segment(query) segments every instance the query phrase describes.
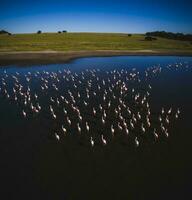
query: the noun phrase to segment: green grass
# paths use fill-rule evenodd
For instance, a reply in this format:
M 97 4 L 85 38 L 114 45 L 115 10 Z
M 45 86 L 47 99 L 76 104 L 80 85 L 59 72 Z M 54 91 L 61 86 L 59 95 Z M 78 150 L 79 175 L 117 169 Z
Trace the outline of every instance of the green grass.
M 159 38 L 155 41 L 144 41 L 144 35 L 135 34 L 130 37 L 127 36 L 127 34 L 103 33 L 64 33 L 60 34 L 56 33 L 45 33 L 41 34 L 15 34 L 10 36 L 8 35 L 0 35 L 0 52 L 19 51 L 41 51 L 45 50 L 66 51 L 92 50 L 158 50 L 175 51 L 179 51 L 192 52 L 192 45 L 190 42 L 182 41 L 171 40 L 169 39 Z

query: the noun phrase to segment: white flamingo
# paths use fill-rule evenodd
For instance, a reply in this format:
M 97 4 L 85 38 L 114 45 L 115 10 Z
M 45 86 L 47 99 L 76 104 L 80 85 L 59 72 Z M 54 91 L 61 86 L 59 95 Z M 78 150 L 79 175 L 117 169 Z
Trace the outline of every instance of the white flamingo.
M 58 141 L 60 140 L 60 138 L 58 134 L 56 133 L 55 132 L 55 136 Z
M 104 145 L 108 144 L 107 143 L 102 134 L 101 137 L 103 146 Z

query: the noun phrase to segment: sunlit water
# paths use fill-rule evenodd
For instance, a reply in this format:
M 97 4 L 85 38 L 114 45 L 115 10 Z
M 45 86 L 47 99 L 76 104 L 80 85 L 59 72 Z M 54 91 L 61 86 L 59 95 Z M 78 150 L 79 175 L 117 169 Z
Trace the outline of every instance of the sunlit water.
M 114 189 L 113 180 L 114 184 L 119 181 L 119 177 L 123 176 L 122 182 L 117 188 L 119 195 L 123 197 L 134 195 L 137 190 L 136 183 L 143 184 L 148 181 L 155 181 L 158 186 L 162 186 L 165 181 L 166 190 L 163 192 L 150 183 L 154 192 L 162 193 L 168 193 L 167 186 L 174 180 L 187 180 L 190 176 L 191 159 L 188 155 L 191 151 L 192 127 L 191 123 L 192 103 L 192 57 L 160 57 L 154 56 L 144 57 L 140 56 L 126 57 L 90 58 L 77 59 L 71 63 L 41 66 L 5 66 L 0 68 L 1 87 L 0 100 L 0 146 L 4 163 L 3 170 L 11 176 L 7 180 L 24 176 L 29 178 L 29 188 L 23 183 L 19 184 L 30 192 L 34 185 L 38 185 L 34 194 L 44 195 L 57 193 L 65 197 L 83 197 L 84 193 L 78 184 L 84 183 L 86 190 L 90 190 L 87 195 L 94 193 L 96 199 L 101 197 L 96 195 L 91 187 L 97 187 L 102 181 Z M 141 126 L 142 122 L 133 130 L 128 125 L 129 136 L 118 128 L 118 120 L 111 111 L 118 107 L 119 102 L 106 95 L 106 106 L 111 99 L 112 109 L 107 112 L 108 117 L 103 127 L 102 120 L 103 111 L 99 113 L 99 103 L 104 107 L 103 96 L 105 89 L 116 83 L 115 74 L 118 80 L 125 81 L 128 89 L 128 94 L 124 93 L 122 98 L 125 103 L 134 113 L 141 112 L 143 122 L 147 114 L 133 102 L 135 95 L 139 93 L 143 97 L 150 91 L 149 101 L 151 114 L 150 121 L 152 125 L 148 128 L 145 120 L 144 126 L 147 132 L 142 133 Z M 18 101 L 14 100 L 13 90 L 14 80 L 12 76 L 16 76 L 26 92 L 28 86 L 30 86 L 31 100 L 35 106 L 38 101 L 42 110 L 38 113 L 31 112 L 29 105 L 24 107 L 24 101 L 18 96 Z M 82 99 L 76 103 L 80 109 L 83 119 L 80 137 L 77 128 L 78 119 L 66 103 L 61 103 L 61 95 L 69 101 L 68 89 L 75 95 L 79 91 Z M 88 86 L 86 81 L 93 80 L 92 93 L 96 88 L 92 72 L 100 79 L 96 82 L 101 84 L 109 78 L 111 82 L 102 87 L 101 91 L 97 91 L 97 96 L 91 96 L 88 101 L 85 90 Z M 171 123 L 167 126 L 168 132 L 168 137 L 162 133 L 158 119 L 163 107 L 167 112 L 172 107 Z M 74 88 L 74 81 L 66 81 L 67 77 L 75 76 L 76 73 L 83 84 L 76 83 L 78 87 Z M 63 112 L 64 107 L 67 111 L 73 125 L 67 124 L 66 117 Z M 126 78 L 131 73 L 139 73 L 135 80 L 131 79 L 126 82 Z M 44 82 L 41 78 L 49 80 L 48 90 L 41 90 Z M 98 115 L 95 119 L 91 112 L 94 106 L 98 111 Z M 50 104 L 58 118 L 54 119 L 50 112 Z M 178 119 L 174 119 L 178 107 L 181 112 Z M 119 97 L 119 90 L 116 86 L 113 90 L 115 95 Z M 153 137 L 154 127 L 159 134 L 158 138 Z M 130 123 L 129 115 L 122 113 L 123 117 Z M 115 136 L 111 136 L 111 124 L 115 130 Z M 89 123 L 90 129 L 87 133 L 85 121 Z M 54 189 L 48 192 L 42 192 L 46 187 Z M 148 69 L 150 74 L 147 79 L 144 72 Z M 125 185 L 129 185 L 129 192 L 124 191 Z M 10 97 L 6 97 L 3 88 L 7 90 Z M 2 78 L 6 81 L 6 86 L 2 86 Z M 66 128 L 66 135 L 62 131 L 62 125 Z M 147 193 L 144 186 L 140 193 Z M 158 69 L 156 74 L 150 73 L 154 69 Z M 56 74 L 56 78 L 50 78 L 50 74 Z M 102 142 L 102 134 L 108 144 Z M 53 83 L 58 87 L 58 91 L 54 90 Z M 84 100 L 90 104 L 86 107 L 83 102 Z M 34 99 L 34 94 L 38 94 L 38 100 Z M 139 146 L 135 141 L 135 136 L 139 140 Z M 84 83 L 81 76 L 83 72 L 85 78 Z M 49 102 L 51 96 L 56 102 Z M 30 77 L 30 82 L 26 82 L 26 77 Z M 165 176 L 156 175 L 157 171 Z M 94 141 L 94 146 L 91 142 L 91 136 Z M 56 104 L 59 97 L 60 105 Z M 87 183 L 88 181 L 92 182 L 92 186 Z M 23 117 L 23 110 L 27 116 Z M 180 165 L 180 170 L 175 166 Z M 55 134 L 59 135 L 59 141 Z M 63 183 L 65 189 L 61 188 Z M 135 92 L 131 93 L 134 87 Z M 58 78 L 59 82 L 54 80 Z M 187 173 L 189 177 L 185 178 Z

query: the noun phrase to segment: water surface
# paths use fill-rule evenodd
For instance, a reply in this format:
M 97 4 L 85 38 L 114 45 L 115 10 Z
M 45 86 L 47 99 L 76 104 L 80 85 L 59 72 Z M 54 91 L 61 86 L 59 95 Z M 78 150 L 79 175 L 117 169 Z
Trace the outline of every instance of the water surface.
M 118 142 L 113 145 L 108 145 L 105 147 L 98 145 L 94 149 L 89 146 L 77 144 L 73 139 L 69 139 L 60 144 L 51 135 L 55 130 L 52 125 L 51 119 L 46 115 L 29 117 L 29 119 L 24 119 L 21 113 L 22 109 L 12 101 L 7 100 L 4 95 L 0 95 L 0 146 L 2 157 L 2 172 L 4 184 L 7 192 L 10 187 L 14 195 L 24 195 L 28 192 L 32 192 L 34 197 L 38 196 L 43 198 L 52 196 L 62 198 L 74 198 L 78 199 L 82 198 L 101 199 L 101 195 L 106 191 L 103 199 L 120 199 L 132 197 L 142 198 L 147 197 L 152 199 L 154 194 L 161 199 L 166 195 L 173 198 L 190 191 L 192 160 L 190 154 L 192 150 L 191 144 L 192 138 L 191 134 L 192 132 L 191 115 L 192 111 L 192 57 L 160 56 L 121 56 L 117 57 L 95 57 L 78 59 L 66 64 L 45 65 L 25 67 L 16 66 L 0 67 L 0 77 L 3 78 L 5 73 L 9 76 L 19 73 L 22 80 L 25 84 L 24 77 L 29 72 L 33 74 L 38 71 L 41 75 L 46 72 L 59 74 L 59 71 L 69 70 L 73 73 L 80 73 L 86 70 L 99 69 L 102 77 L 104 72 L 115 70 L 120 71 L 123 69 L 131 72 L 135 70 L 144 75 L 146 68 L 155 67 L 162 67 L 162 72 L 158 75 L 150 79 L 150 83 L 152 87 L 150 104 L 151 108 L 154 113 L 158 112 L 163 107 L 167 109 L 171 107 L 175 109 L 180 107 L 181 113 L 180 119 L 172 124 L 169 139 L 164 139 L 158 144 L 137 148 L 131 148 L 127 145 L 122 144 Z M 31 91 L 36 91 L 39 87 L 40 81 L 34 81 L 31 87 Z M 11 78 L 8 82 L 8 92 L 11 89 Z M 46 98 L 41 100 L 46 104 Z M 63 85 L 62 88 L 68 87 L 68 85 Z M 20 191 L 23 187 L 25 192 Z

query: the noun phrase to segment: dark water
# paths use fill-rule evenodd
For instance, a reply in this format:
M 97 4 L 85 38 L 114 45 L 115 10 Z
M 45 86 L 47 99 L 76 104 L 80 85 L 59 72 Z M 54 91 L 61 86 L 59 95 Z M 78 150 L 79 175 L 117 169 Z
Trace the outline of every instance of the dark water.
M 113 199 L 178 199 L 185 198 L 191 195 L 192 175 L 192 159 L 191 155 L 192 151 L 192 126 L 191 122 L 192 104 L 192 57 L 143 57 L 139 56 L 131 57 L 121 57 L 89 58 L 79 59 L 67 64 L 23 67 L 15 66 L 4 67 L 0 68 L 0 77 L 5 77 L 5 69 L 7 75 L 14 75 L 18 71 L 22 83 L 25 75 L 29 72 L 34 73 L 53 72 L 57 73 L 61 70 L 68 69 L 73 73 L 79 73 L 83 70 L 87 69 L 91 70 L 96 69 L 101 69 L 100 73 L 116 69 L 120 71 L 122 69 L 130 71 L 134 68 L 142 74 L 149 67 L 162 67 L 162 72 L 149 80 L 152 86 L 151 97 L 151 109 L 155 112 L 163 107 L 167 109 L 171 107 L 181 109 L 181 117 L 171 125 L 170 135 L 168 139 L 162 139 L 161 142 L 148 146 L 136 148 L 129 148 L 129 145 L 123 145 L 117 142 L 113 145 L 102 146 L 98 145 L 93 148 L 85 145 L 80 145 L 69 138 L 61 144 L 50 135 L 50 130 L 52 126 L 50 119 L 46 115 L 34 116 L 26 119 L 22 118 L 20 105 L 16 105 L 13 101 L 7 100 L 4 95 L 0 95 L 0 146 L 1 166 L 0 179 L 3 191 L 0 195 L 5 196 L 3 199 Z M 36 90 L 39 86 L 39 82 L 34 81 L 31 86 L 31 90 Z M 6 89 L 11 90 L 11 81 Z M 46 104 L 46 98 L 41 100 Z M 69 85 L 62 85 L 63 89 Z

